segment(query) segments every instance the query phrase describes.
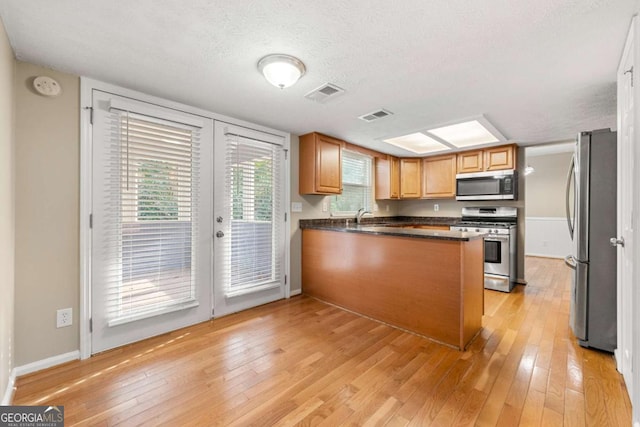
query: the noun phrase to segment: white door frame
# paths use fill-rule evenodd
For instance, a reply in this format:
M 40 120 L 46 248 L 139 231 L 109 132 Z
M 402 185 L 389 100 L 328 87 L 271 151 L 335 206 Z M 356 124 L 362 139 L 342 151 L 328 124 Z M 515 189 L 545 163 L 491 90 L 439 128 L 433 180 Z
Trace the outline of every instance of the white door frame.
M 637 266 L 640 261 L 640 243 L 636 232 L 640 211 L 640 193 L 637 186 L 633 186 L 628 190 L 623 190 L 628 183 L 637 183 L 640 178 L 640 147 L 638 143 L 638 130 L 640 130 L 640 108 L 636 105 L 640 98 L 640 76 L 638 64 L 640 59 L 640 37 L 638 26 L 638 20 L 635 16 L 631 22 L 623 52 L 617 72 L 618 90 L 618 107 L 617 116 L 618 138 L 618 195 L 617 238 L 627 238 L 627 247 L 618 249 L 618 347 L 615 353 L 618 372 L 623 374 L 632 402 L 632 418 L 634 426 L 640 427 L 640 309 L 640 291 L 637 286 L 640 273 Z M 632 152 L 623 152 L 622 137 L 625 130 L 622 123 L 624 106 L 628 97 L 623 82 L 633 82 L 631 89 L 633 100 L 633 110 L 629 125 L 633 128 L 629 150 Z M 631 252 L 631 280 L 624 280 L 624 264 L 622 258 L 626 249 Z M 631 227 L 634 236 L 625 236 L 624 216 L 623 206 L 631 210 Z M 633 172 L 622 167 L 630 158 L 633 165 Z M 631 207 L 627 204 L 629 193 L 633 199 Z M 626 355 L 630 348 L 632 355 Z M 631 54 L 631 66 L 628 64 Z M 634 176 L 629 176 L 630 171 Z
M 79 316 L 80 342 L 80 358 L 85 359 L 91 357 L 91 334 L 90 330 L 91 308 L 91 232 L 89 220 L 92 204 L 92 194 L 91 190 L 92 178 L 92 128 L 91 119 L 92 93 L 94 89 L 169 108 L 200 116 L 207 119 L 211 119 L 249 128 L 283 137 L 287 148 L 290 148 L 290 134 L 288 133 L 233 118 L 157 97 L 84 77 L 80 77 L 80 83 L 80 231 L 80 295 Z M 287 218 L 291 218 L 290 211 L 290 158 L 285 163 L 286 184 L 285 195 L 285 210 Z M 290 223 L 285 228 L 285 274 L 290 278 Z M 285 298 L 290 298 L 290 279 L 285 286 Z M 210 288 L 213 293 L 213 282 Z

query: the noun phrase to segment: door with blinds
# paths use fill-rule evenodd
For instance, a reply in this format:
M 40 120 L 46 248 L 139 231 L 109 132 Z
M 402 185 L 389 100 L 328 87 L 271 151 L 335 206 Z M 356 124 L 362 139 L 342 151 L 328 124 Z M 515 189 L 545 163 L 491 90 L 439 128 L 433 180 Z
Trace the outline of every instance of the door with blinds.
M 218 316 L 238 311 L 283 298 L 285 294 L 285 158 L 284 141 L 282 137 L 220 122 L 215 123 L 215 152 L 214 251 L 215 255 L 214 278 L 214 315 Z
M 213 120 L 93 90 L 92 137 L 92 223 L 91 288 L 92 354 L 209 319 L 211 315 L 211 234 L 212 178 L 211 173 Z

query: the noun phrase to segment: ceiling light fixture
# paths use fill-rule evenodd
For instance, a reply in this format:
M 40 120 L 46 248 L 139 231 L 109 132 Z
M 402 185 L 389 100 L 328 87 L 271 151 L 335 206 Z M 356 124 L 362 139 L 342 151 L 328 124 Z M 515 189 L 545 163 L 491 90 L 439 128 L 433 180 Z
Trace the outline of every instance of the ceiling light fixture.
M 422 133 L 418 132 L 415 133 L 393 138 L 382 140 L 385 142 L 418 154 L 423 154 L 441 151 L 446 151 L 452 149 L 444 145 L 432 138 Z
M 299 78 L 305 74 L 306 69 L 304 63 L 298 59 L 292 56 L 283 54 L 271 54 L 262 58 L 257 64 L 258 68 L 262 73 L 268 82 L 281 89 L 291 86 L 297 82 Z

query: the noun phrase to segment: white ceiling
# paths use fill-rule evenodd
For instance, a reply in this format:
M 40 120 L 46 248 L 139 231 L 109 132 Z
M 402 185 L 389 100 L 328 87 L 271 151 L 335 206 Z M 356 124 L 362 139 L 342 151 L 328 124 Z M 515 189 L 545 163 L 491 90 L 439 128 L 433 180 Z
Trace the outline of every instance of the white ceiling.
M 121 0 L 97 1 L 75 0 L 0 0 L 0 14 L 18 59 L 76 74 L 90 77 L 297 134 L 316 130 L 388 153 L 407 156 L 413 154 L 379 141 L 383 138 L 401 135 L 484 114 L 507 139 L 525 144 L 572 139 L 578 131 L 615 126 L 616 70 L 632 15 L 639 10 L 639 0 L 407 0 L 301 1 L 273 0 L 230 1 L 194 0 Z M 256 68 L 257 60 L 270 53 L 286 53 L 302 59 L 308 73 L 294 86 L 281 91 L 267 83 Z M 328 81 L 347 90 L 345 94 L 323 105 L 304 98 L 304 94 Z M 380 108 L 391 110 L 394 115 L 369 124 L 356 117 Z

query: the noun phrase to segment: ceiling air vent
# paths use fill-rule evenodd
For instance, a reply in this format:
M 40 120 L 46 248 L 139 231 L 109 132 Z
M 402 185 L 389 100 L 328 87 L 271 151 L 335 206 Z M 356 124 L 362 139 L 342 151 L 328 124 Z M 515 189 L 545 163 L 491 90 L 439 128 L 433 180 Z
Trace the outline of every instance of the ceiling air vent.
M 393 114 L 393 113 L 389 111 L 384 109 L 381 109 L 376 111 L 365 114 L 361 116 L 359 116 L 360 119 L 365 121 L 367 122 L 371 122 L 385 117 Z
M 330 83 L 327 83 L 311 91 L 305 95 L 305 97 L 316 102 L 323 103 L 340 95 L 344 93 L 345 90 L 337 86 Z

